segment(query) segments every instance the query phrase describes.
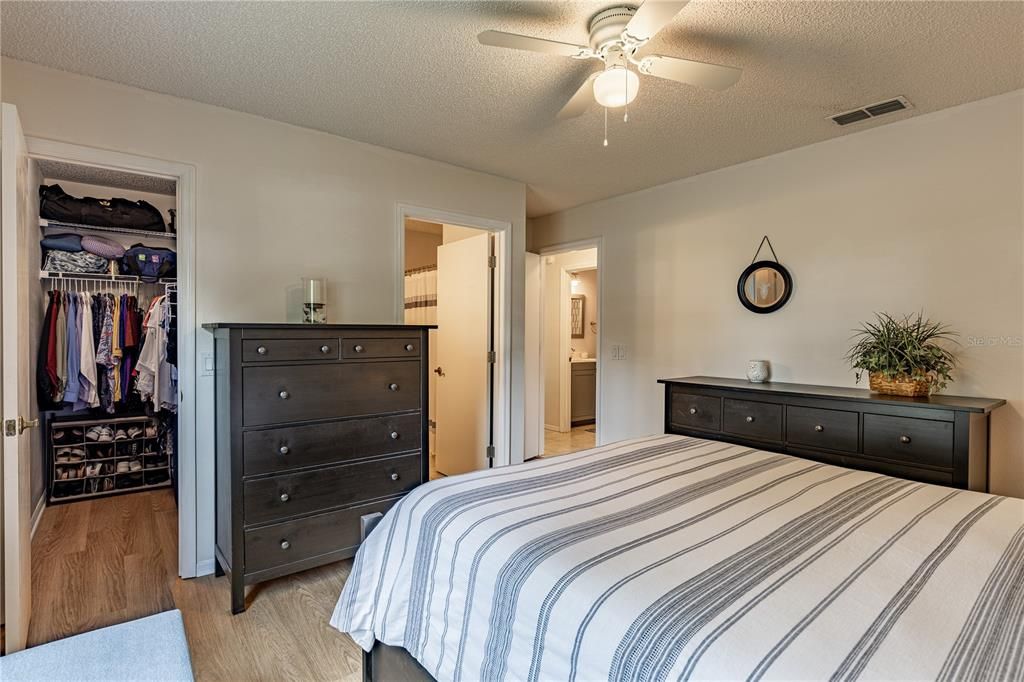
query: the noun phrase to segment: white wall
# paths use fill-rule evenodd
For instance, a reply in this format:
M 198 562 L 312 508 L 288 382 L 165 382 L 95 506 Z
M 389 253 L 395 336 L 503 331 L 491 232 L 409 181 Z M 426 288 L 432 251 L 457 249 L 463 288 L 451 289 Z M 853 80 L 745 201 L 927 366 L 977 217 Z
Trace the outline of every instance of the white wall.
M 402 281 L 401 264 L 396 262 L 397 208 L 398 203 L 452 211 L 512 223 L 512 317 L 513 403 L 512 428 L 513 450 L 522 448 L 523 254 L 525 243 L 525 186 L 521 183 L 241 113 L 6 59 L 2 60 L 2 100 L 17 105 L 27 135 L 193 164 L 196 168 L 197 317 L 200 323 L 216 321 L 272 322 L 288 319 L 288 291 L 303 276 L 323 276 L 329 280 L 329 322 L 395 322 L 397 288 Z M 199 377 L 196 409 L 204 421 L 197 425 L 201 440 L 198 453 L 200 560 L 212 559 L 212 377 Z M 197 335 L 198 356 L 212 352 L 211 336 L 201 331 Z
M 662 429 L 663 392 L 656 378 L 696 374 L 743 377 L 747 359 L 769 358 L 776 380 L 854 386 L 854 374 L 842 361 L 853 328 L 877 311 L 904 313 L 920 310 L 962 332 L 961 366 L 946 393 L 1009 399 L 992 417 L 990 475 L 992 492 L 1024 496 L 1024 114 L 1024 92 L 1020 91 L 911 119 L 531 221 L 531 249 L 603 235 L 602 410 L 599 420 L 605 440 L 656 432 Z M 775 314 L 757 315 L 743 309 L 736 297 L 736 280 L 766 232 L 796 282 L 789 304 Z M 627 360 L 611 361 L 611 344 L 626 344 Z

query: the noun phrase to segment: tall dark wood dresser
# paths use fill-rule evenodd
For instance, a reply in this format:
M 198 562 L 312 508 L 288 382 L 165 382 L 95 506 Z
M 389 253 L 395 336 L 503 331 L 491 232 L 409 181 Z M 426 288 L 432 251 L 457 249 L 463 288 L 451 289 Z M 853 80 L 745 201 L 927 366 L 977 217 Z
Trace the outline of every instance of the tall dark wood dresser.
M 230 573 L 232 613 L 245 611 L 245 586 L 353 556 L 360 542 L 362 517 L 386 512 L 398 499 L 428 478 L 427 437 L 427 326 L 243 324 L 204 324 L 215 336 L 216 438 L 216 555 L 218 574 Z

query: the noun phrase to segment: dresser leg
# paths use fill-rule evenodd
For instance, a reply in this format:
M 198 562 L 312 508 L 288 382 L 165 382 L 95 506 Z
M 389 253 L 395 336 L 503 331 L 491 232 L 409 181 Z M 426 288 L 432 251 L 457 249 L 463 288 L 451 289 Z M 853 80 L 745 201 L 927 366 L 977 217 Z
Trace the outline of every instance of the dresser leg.
M 246 611 L 245 600 L 245 587 L 241 576 L 234 571 L 231 576 L 231 582 L 232 614 L 236 615 Z

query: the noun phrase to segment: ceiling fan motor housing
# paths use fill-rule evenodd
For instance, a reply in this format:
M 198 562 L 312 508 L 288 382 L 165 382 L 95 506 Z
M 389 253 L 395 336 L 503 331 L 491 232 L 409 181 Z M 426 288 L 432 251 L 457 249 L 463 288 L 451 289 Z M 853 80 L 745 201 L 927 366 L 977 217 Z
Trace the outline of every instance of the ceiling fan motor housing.
M 589 27 L 590 37 L 590 46 L 595 52 L 602 53 L 615 43 L 622 44 L 623 33 L 630 20 L 637 11 L 635 7 L 627 6 L 619 6 L 602 10 L 591 19 Z

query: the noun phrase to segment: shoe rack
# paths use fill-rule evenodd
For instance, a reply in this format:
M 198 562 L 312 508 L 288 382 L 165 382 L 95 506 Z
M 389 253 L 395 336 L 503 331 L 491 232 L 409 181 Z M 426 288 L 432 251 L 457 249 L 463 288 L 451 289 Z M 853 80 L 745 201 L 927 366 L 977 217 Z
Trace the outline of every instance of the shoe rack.
M 169 440 L 158 416 L 140 416 L 83 420 L 51 421 L 47 426 L 47 444 L 49 467 L 48 500 L 52 504 L 171 486 Z

